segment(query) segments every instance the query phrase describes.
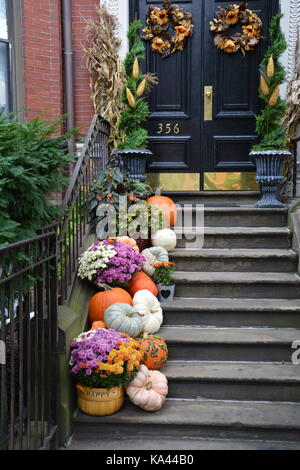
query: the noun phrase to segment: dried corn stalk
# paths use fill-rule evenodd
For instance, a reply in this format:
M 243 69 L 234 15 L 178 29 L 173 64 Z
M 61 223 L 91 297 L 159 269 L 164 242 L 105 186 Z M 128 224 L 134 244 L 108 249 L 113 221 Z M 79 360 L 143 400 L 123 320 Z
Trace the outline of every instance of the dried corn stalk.
M 91 91 L 91 95 L 96 113 L 99 114 L 108 121 L 111 127 L 110 140 L 111 149 L 115 148 L 120 139 L 117 127 L 118 120 L 124 108 L 121 98 L 126 79 L 123 65 L 118 53 L 121 42 L 115 32 L 117 28 L 117 19 L 107 11 L 106 7 L 100 6 L 98 10 L 98 17 L 97 21 L 90 20 L 87 22 L 88 46 L 84 48 L 87 58 L 87 67 L 91 76 L 90 83 Z
M 300 52 L 299 33 L 298 35 L 298 39 L 295 50 L 295 65 L 294 74 L 292 78 L 289 82 L 287 86 L 286 97 L 286 101 L 288 108 L 286 115 L 283 121 L 283 125 L 287 128 L 290 142 L 291 142 L 291 151 L 293 147 L 292 139 L 296 138 L 298 129 L 300 124 Z M 286 183 L 292 180 L 293 173 L 294 169 L 294 157 L 291 157 L 287 162 L 285 168 L 284 175 L 285 177 L 283 183 L 283 192 L 285 189 Z
M 297 133 L 297 129 L 300 123 L 300 46 L 299 39 L 296 46 L 295 57 L 295 65 L 294 74 L 287 87 L 286 98 L 286 102 L 288 106 L 288 110 L 285 118 L 283 123 L 288 130 L 290 139 L 296 138 Z

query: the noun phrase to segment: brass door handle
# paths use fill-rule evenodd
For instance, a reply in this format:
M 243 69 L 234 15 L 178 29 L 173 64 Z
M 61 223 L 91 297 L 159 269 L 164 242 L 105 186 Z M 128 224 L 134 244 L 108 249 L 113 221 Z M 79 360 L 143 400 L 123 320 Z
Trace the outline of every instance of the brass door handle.
M 213 118 L 213 86 L 204 86 L 204 121 L 211 121 Z

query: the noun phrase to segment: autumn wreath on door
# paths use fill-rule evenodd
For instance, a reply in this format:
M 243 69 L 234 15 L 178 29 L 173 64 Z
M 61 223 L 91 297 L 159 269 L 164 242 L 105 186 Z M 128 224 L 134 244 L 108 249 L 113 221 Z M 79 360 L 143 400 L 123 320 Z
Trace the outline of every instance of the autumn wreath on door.
M 219 7 L 215 18 L 210 23 L 210 29 L 215 34 L 214 41 L 217 48 L 227 53 L 233 53 L 241 51 L 245 57 L 246 52 L 254 50 L 262 37 L 262 21 L 257 14 L 247 8 L 248 4 L 244 2 L 238 5 L 236 4 L 229 4 L 226 8 Z M 231 29 L 239 23 L 243 31 L 230 34 Z
M 170 0 L 164 0 L 161 8 L 151 5 L 148 10 L 146 22 L 147 26 L 142 31 L 142 38 L 147 41 L 150 41 L 150 47 L 153 52 L 159 53 L 165 58 L 178 51 L 183 51 L 188 37 L 192 36 L 194 26 L 191 21 L 192 15 L 191 13 L 185 11 L 176 4 L 172 4 Z

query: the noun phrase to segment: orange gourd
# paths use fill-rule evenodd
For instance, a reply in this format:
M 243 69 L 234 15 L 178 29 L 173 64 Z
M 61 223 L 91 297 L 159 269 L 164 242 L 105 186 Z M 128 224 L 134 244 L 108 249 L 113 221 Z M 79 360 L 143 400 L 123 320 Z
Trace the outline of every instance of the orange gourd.
M 91 330 L 97 329 L 98 328 L 102 328 L 106 329 L 107 328 L 104 322 L 99 320 L 100 321 L 95 321 L 92 323 Z
M 160 209 L 161 209 L 164 215 L 165 222 L 166 222 L 168 226 L 172 226 L 175 224 L 177 217 L 177 211 L 176 206 L 174 202 L 171 198 L 164 196 L 160 196 L 156 195 L 149 198 L 148 197 L 147 203 L 149 204 L 153 204 L 159 208 Z
M 139 252 L 139 248 L 135 240 L 127 236 L 120 236 L 122 237 L 117 237 L 109 238 L 108 241 L 111 242 L 115 242 L 115 241 L 123 243 L 131 247 L 134 251 Z
M 142 363 L 146 365 L 149 370 L 158 370 L 162 368 L 166 362 L 168 357 L 168 350 L 167 345 L 161 337 L 157 335 L 145 335 L 145 337 L 139 337 L 135 339 L 139 342 L 139 351 L 143 354 Z
M 148 275 L 147 275 L 143 272 L 138 272 L 129 283 L 128 286 L 128 290 L 131 296 L 133 297 L 136 293 L 137 292 L 145 289 L 150 291 L 154 296 L 158 296 L 158 290 L 156 285 Z
M 88 314 L 89 312 L 89 318 L 91 322 L 104 320 L 104 313 L 106 309 L 110 306 L 115 303 L 124 303 L 132 305 L 132 298 L 128 292 L 123 289 L 119 288 L 112 288 L 114 289 L 104 291 L 96 293 L 91 299 L 89 305 Z

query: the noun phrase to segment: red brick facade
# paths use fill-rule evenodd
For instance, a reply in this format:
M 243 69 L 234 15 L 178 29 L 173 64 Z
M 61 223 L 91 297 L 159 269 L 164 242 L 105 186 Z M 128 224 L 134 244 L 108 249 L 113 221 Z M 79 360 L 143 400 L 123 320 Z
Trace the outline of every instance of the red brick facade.
M 74 84 L 75 108 L 76 126 L 84 126 L 84 130 L 89 127 L 94 110 L 90 96 L 90 77 L 86 67 L 86 60 L 83 51 L 83 46 L 86 42 L 86 19 L 91 18 L 96 18 L 97 14 L 97 7 L 99 4 L 99 0 L 73 0 L 73 39 L 74 61 Z
M 37 115 L 56 116 L 64 113 L 64 87 L 63 64 L 62 25 L 61 0 L 23 0 L 23 44 L 25 103 L 26 114 L 29 119 Z M 90 97 L 89 84 L 89 75 L 86 69 L 83 45 L 86 40 L 86 19 L 96 16 L 96 8 L 99 4 L 99 0 L 72 0 L 72 20 L 74 61 L 73 65 L 74 77 L 75 125 L 79 127 L 84 126 L 83 132 L 88 129 L 94 112 Z

